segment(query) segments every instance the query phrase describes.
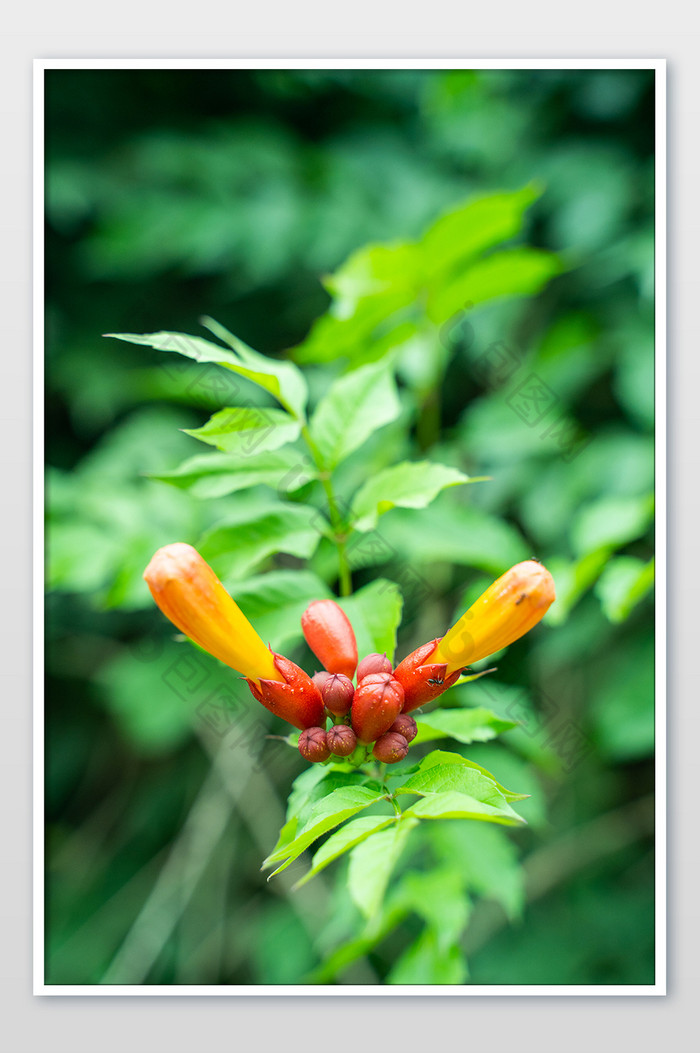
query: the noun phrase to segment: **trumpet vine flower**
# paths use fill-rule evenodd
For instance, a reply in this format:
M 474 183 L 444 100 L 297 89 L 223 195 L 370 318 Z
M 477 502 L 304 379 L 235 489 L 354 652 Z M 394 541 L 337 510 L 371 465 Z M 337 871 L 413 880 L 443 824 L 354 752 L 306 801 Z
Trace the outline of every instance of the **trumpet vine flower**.
M 170 621 L 183 633 L 206 651 L 255 682 L 263 678 L 276 681 L 284 679 L 275 664 L 274 657 L 222 584 L 212 569 L 193 547 L 184 543 L 174 543 L 159 549 L 148 564 L 143 576 L 157 605 Z
M 396 668 L 394 675 L 404 688 L 405 700 L 403 712 L 407 713 L 437 697 L 456 682 L 462 669 L 516 641 L 539 622 L 555 599 L 554 583 L 551 574 L 537 560 L 528 560 L 512 567 L 492 584 L 445 635 L 417 649 Z
M 269 710 L 302 731 L 298 749 L 309 761 L 324 762 L 332 755 L 352 757 L 356 745 L 364 756 L 374 742 L 374 758 L 389 764 L 403 759 L 418 728 L 408 713 L 443 693 L 459 679 L 462 669 L 519 639 L 539 622 L 556 597 L 550 572 L 534 559 L 516 565 L 495 581 L 444 636 L 417 648 L 394 669 L 386 655 L 370 654 L 359 663 L 355 634 L 345 612 L 331 599 L 313 601 L 301 617 L 302 630 L 309 646 L 325 667 L 312 677 L 285 657 L 270 651 L 209 566 L 191 545 L 176 542 L 157 551 L 143 574 L 157 605 L 178 629 L 205 650 L 244 676 L 254 697 Z M 334 725 L 326 732 L 329 715 Z M 357 669 L 357 687 L 352 681 Z
M 155 553 L 144 573 L 144 577 L 157 604 L 168 619 L 187 636 L 205 650 L 246 677 L 251 692 L 265 707 L 296 727 L 303 729 L 317 725 L 324 719 L 324 707 L 319 691 L 305 672 L 287 659 L 270 651 L 223 586 L 212 569 L 191 545 L 176 543 L 164 547 Z
M 498 651 L 514 642 L 539 623 L 555 599 L 554 583 L 550 572 L 536 560 L 528 560 L 515 565 L 494 582 L 479 598 L 439 642 L 431 661 L 445 663 L 448 676 L 455 670 L 471 664 Z

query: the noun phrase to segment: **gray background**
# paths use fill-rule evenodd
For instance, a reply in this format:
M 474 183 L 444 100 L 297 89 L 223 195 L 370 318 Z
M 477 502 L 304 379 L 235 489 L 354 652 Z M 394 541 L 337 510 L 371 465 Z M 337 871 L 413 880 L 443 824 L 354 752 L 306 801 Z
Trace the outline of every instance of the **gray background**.
M 699 841 L 694 813 L 699 750 L 698 674 L 695 667 L 700 629 L 697 541 L 700 521 L 698 394 L 700 390 L 698 259 L 700 252 L 700 186 L 698 33 L 686 5 L 671 1 L 644 14 L 606 0 L 590 0 L 582 10 L 548 2 L 498 4 L 484 11 L 440 0 L 411 13 L 404 5 L 358 0 L 350 7 L 319 2 L 255 5 L 251 10 L 202 0 L 193 8 L 125 0 L 117 8 L 73 1 L 51 6 L 42 0 L 21 11 L 15 4 L 6 17 L 0 71 L 4 155 L 2 207 L 2 399 L 0 457 L 7 485 L 1 520 L 3 564 L 0 580 L 0 632 L 2 691 L 0 745 L 0 991 L 2 1028 L 10 1051 L 87 1051 L 228 1049 L 345 1050 L 384 1046 L 411 1051 L 439 1044 L 473 1049 L 482 1042 L 492 1053 L 631 1049 L 643 1053 L 665 1047 L 681 1053 L 697 1048 L 691 1013 L 697 1008 L 700 966 L 697 952 Z M 668 754 L 669 782 L 668 997 L 391 997 L 343 998 L 33 997 L 31 991 L 31 483 L 31 64 L 33 58 L 226 57 L 262 56 L 373 56 L 410 57 L 548 57 L 665 58 L 669 61 L 668 481 L 669 485 Z

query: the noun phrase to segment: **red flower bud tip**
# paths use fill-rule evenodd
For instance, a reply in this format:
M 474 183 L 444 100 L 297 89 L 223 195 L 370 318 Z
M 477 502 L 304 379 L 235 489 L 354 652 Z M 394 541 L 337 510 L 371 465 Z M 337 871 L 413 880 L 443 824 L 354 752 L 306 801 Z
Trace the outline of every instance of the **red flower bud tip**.
M 418 731 L 416 722 L 411 716 L 406 713 L 401 713 L 390 727 L 389 732 L 402 735 L 409 744 L 416 736 Z
M 353 753 L 357 745 L 357 738 L 352 728 L 346 725 L 334 725 L 326 732 L 326 741 L 331 753 L 337 756 L 344 757 L 348 756 Z
M 355 689 L 351 680 L 342 674 L 331 674 L 321 688 L 321 694 L 326 707 L 333 715 L 342 716 L 350 712 Z
M 253 694 L 266 708 L 294 726 L 302 730 L 325 723 L 325 715 L 323 701 L 318 688 L 307 674 L 292 662 L 280 655 L 273 653 L 275 667 L 284 679 L 280 680 L 261 679 L 258 687 L 253 680 L 248 679 L 249 688 Z
M 407 755 L 409 746 L 408 742 L 404 736 L 394 731 L 388 731 L 379 738 L 375 744 L 372 752 L 374 757 L 381 762 L 387 764 L 393 764 L 399 762 Z
M 388 673 L 376 673 L 365 677 L 355 692 L 352 704 L 352 726 L 360 743 L 368 744 L 378 739 L 393 723 L 401 711 L 404 701 L 404 693 L 401 684 Z
M 460 669 L 446 677 L 446 663 L 431 663 L 430 659 L 434 654 L 440 641 L 436 639 L 424 645 L 405 658 L 396 668 L 393 675 L 402 685 L 405 697 L 403 712 L 407 713 L 436 698 L 455 683 L 460 674 Z
M 358 657 L 356 639 L 349 619 L 340 606 L 331 599 L 312 602 L 301 617 L 302 630 L 307 643 L 327 671 L 352 678 L 356 669 Z
M 376 673 L 392 673 L 392 665 L 386 654 L 372 653 L 362 659 L 357 669 L 357 679 L 358 685 L 364 677 Z
M 325 670 L 323 670 L 314 674 L 311 679 L 318 688 L 321 692 L 324 683 L 333 675 Z
M 321 762 L 327 760 L 331 754 L 327 744 L 326 731 L 320 727 L 312 727 L 303 731 L 299 738 L 298 745 L 299 750 L 303 757 L 309 761 L 314 762 Z

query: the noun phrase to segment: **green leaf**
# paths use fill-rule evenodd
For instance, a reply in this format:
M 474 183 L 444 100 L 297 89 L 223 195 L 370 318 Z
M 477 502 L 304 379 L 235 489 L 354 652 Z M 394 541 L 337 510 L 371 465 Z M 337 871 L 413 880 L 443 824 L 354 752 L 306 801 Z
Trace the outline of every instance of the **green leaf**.
M 247 969 L 251 969 L 250 983 L 280 985 L 295 984 L 319 961 L 312 942 L 312 930 L 306 919 L 302 921 L 300 915 L 295 913 L 281 897 L 275 900 L 271 896 L 272 902 L 266 903 L 266 909 L 253 920 L 255 934 L 247 953 Z M 254 919 L 241 918 L 242 925 Z
M 380 908 L 392 872 L 405 846 L 406 841 L 411 831 L 419 823 L 415 818 L 402 819 L 394 823 L 390 829 L 377 832 L 354 848 L 351 854 L 348 875 L 348 890 L 353 901 L 366 918 L 372 918 Z
M 572 544 L 577 554 L 582 555 L 594 552 L 604 547 L 618 548 L 623 546 L 645 534 L 653 518 L 654 505 L 653 494 L 637 497 L 604 497 L 587 506 L 579 515 L 572 530 Z
M 429 273 L 439 274 L 478 255 L 485 250 L 513 237 L 520 231 L 525 210 L 538 198 L 540 192 L 532 184 L 517 191 L 494 194 L 471 201 L 441 217 L 428 229 L 421 242 L 424 269 Z
M 573 608 L 583 595 L 595 582 L 608 562 L 610 555 L 610 548 L 602 547 L 590 552 L 575 561 L 554 557 L 548 561 L 548 568 L 555 581 L 557 599 L 545 616 L 546 622 L 551 625 L 558 625 L 565 622 Z
M 358 448 L 379 428 L 396 419 L 400 411 L 400 405 L 391 366 L 385 362 L 361 367 L 338 378 L 316 408 L 310 423 L 310 433 L 326 468 L 332 470 L 353 451 Z
M 263 870 L 277 863 L 282 863 L 270 877 L 285 869 L 316 840 L 325 833 L 359 812 L 381 800 L 384 794 L 365 786 L 352 786 L 338 788 L 322 799 L 316 802 L 305 825 L 293 841 L 273 852 L 263 863 Z
M 147 756 L 166 754 L 179 747 L 190 737 L 194 723 L 199 719 L 195 713 L 196 705 L 209 695 L 219 679 L 221 667 L 212 657 L 201 652 L 194 655 L 189 645 L 168 642 L 154 659 L 146 662 L 141 656 L 126 649 L 119 651 L 113 659 L 101 666 L 95 677 L 97 697 L 111 714 L 120 730 L 139 752 Z M 193 674 L 204 685 L 200 694 L 183 696 L 183 686 Z M 223 680 L 232 697 L 237 694 L 237 681 L 225 671 Z
M 401 620 L 403 602 L 400 590 L 396 584 L 385 579 L 379 579 L 355 592 L 353 596 L 336 600 L 351 620 L 355 633 L 360 654 L 367 654 L 372 652 L 385 653 L 392 662 L 396 647 L 396 633 Z
M 513 795 L 508 791 L 502 792 L 488 772 L 457 754 L 452 754 L 436 751 L 420 762 L 419 770 L 395 790 L 396 794 L 416 793 L 424 795 L 439 793 L 456 792 L 468 795 L 481 802 L 498 808 L 507 807 L 506 795 L 511 799 L 522 799 L 521 795 Z
M 343 358 L 350 359 L 355 367 L 378 361 L 393 348 L 405 343 L 414 337 L 418 331 L 415 319 L 402 317 L 411 310 L 416 295 L 411 289 L 401 288 L 397 290 L 385 290 L 379 294 L 362 298 L 351 316 L 338 314 L 335 302 L 314 324 L 305 340 L 294 350 L 297 361 L 304 363 L 316 362 L 323 363 Z
M 601 681 L 592 701 L 591 708 L 597 752 L 605 759 L 627 763 L 653 755 L 655 740 L 654 656 L 653 636 L 650 632 L 646 637 L 635 639 L 626 646 L 613 649 L 608 662 L 601 667 Z
M 366 924 L 362 933 L 357 939 L 349 939 L 331 952 L 321 965 L 305 978 L 305 982 L 314 985 L 328 983 L 355 961 L 366 955 L 390 933 L 403 919 L 407 912 L 407 908 L 389 909 L 385 908 L 378 917 L 376 916 Z
M 553 718 L 552 714 L 557 712 L 555 700 L 546 698 L 537 706 L 526 690 L 514 684 L 507 684 L 487 678 L 460 689 L 452 688 L 453 693 L 461 695 L 475 705 L 479 704 L 493 708 L 494 712 L 506 719 L 517 721 L 517 725 L 508 734 L 508 746 L 549 774 L 556 775 L 561 773 L 561 765 L 552 747 L 551 735 L 546 726 Z
M 489 741 L 498 735 L 517 726 L 517 722 L 504 719 L 498 716 L 490 710 L 482 707 L 468 709 L 438 710 L 416 717 L 418 732 L 415 742 L 421 743 L 449 737 L 466 744 Z
M 362 816 L 349 822 L 329 837 L 314 855 L 311 869 L 294 885 L 294 891 L 305 884 L 338 858 L 364 841 L 377 831 L 395 822 L 395 818 L 391 816 Z
M 500 808 L 478 800 L 466 794 L 454 791 L 434 793 L 424 797 L 407 809 L 403 814 L 423 819 L 450 819 L 455 818 L 480 820 L 509 825 L 524 824 L 524 820 L 505 803 Z
M 655 562 L 653 558 L 648 563 L 633 557 L 621 556 L 610 561 L 595 586 L 595 592 L 599 596 L 604 613 L 611 622 L 616 623 L 624 621 L 635 607 L 649 592 L 653 588 L 655 572 Z
M 161 470 L 186 452 L 191 441 L 175 429 L 183 418 L 174 408 L 150 406 L 134 411 L 111 430 L 68 473 L 51 468 L 47 473 L 47 577 L 50 588 L 85 593 L 90 607 L 152 608 L 152 599 L 143 581 L 143 570 L 155 550 L 178 537 L 193 537 L 200 527 L 201 511 L 184 494 L 172 489 L 154 485 L 141 473 Z
M 402 875 L 390 901 L 392 908 L 403 908 L 414 912 L 422 917 L 435 934 L 441 950 L 445 951 L 460 938 L 469 918 L 471 905 L 465 893 L 465 877 L 461 867 L 447 866 L 440 868 L 434 866 L 429 870 L 422 872 L 410 870 Z M 464 824 L 459 823 L 430 825 L 430 833 L 441 831 L 447 826 L 464 830 Z M 503 832 L 486 824 L 477 824 L 476 830 L 497 833 L 501 836 L 506 836 Z M 474 830 L 476 824 L 468 824 L 468 831 Z
M 445 769 L 451 766 L 458 768 L 469 768 L 479 773 L 489 782 L 493 783 L 501 795 L 508 801 L 521 801 L 527 799 L 529 795 L 509 790 L 499 782 L 491 772 L 474 762 L 457 753 L 435 750 L 421 760 L 419 767 L 419 774 L 427 773 L 434 768 L 441 768 Z M 444 786 L 438 787 L 442 789 L 452 788 L 459 789 L 458 783 L 461 777 L 457 771 L 453 776 L 448 777 L 454 779 L 455 785 L 450 787 Z M 464 792 L 472 793 L 475 788 L 475 784 L 467 790 L 465 782 Z M 397 792 L 402 792 L 400 788 Z
M 546 801 L 533 764 L 530 760 L 518 755 L 514 739 L 518 732 L 513 732 L 509 737 L 509 745 L 502 743 L 474 744 L 459 751 L 468 757 L 470 763 L 482 764 L 488 773 L 510 804 L 518 800 L 518 811 L 530 826 L 541 829 L 547 828 Z M 519 794 L 513 794 L 505 788 L 513 785 L 521 787 Z M 519 729 L 526 738 L 527 734 L 523 729 Z
M 354 528 L 361 531 L 372 530 L 377 524 L 379 517 L 396 506 L 416 509 L 426 507 L 443 489 L 470 482 L 470 478 L 456 469 L 438 464 L 425 461 L 421 462 L 403 462 L 385 469 L 368 479 L 355 496 L 352 506 L 352 519 Z
M 461 566 L 476 567 L 490 574 L 499 575 L 516 563 L 526 559 L 531 555 L 531 549 L 514 527 L 500 518 L 474 506 L 458 505 L 448 500 L 453 495 L 445 494 L 423 510 L 403 509 L 398 508 L 381 523 L 382 544 L 374 546 L 361 542 L 349 545 L 349 554 L 354 566 L 368 566 L 389 561 L 398 554 L 424 573 L 424 564 L 431 562 L 452 563 Z
M 301 819 L 302 810 L 310 800 L 311 795 L 320 782 L 328 776 L 328 769 L 321 765 L 313 764 L 306 768 L 294 779 L 287 803 L 286 817 L 288 821 L 293 817 L 300 817 L 302 825 L 306 821 L 306 817 Z M 317 797 L 325 796 L 322 790 Z M 307 811 L 310 811 L 312 805 L 310 803 Z
M 329 361 L 343 356 L 357 362 L 377 360 L 391 349 L 405 344 L 417 334 L 416 308 L 424 299 L 426 282 L 437 293 L 450 283 L 450 275 L 488 248 L 513 236 L 520 229 L 523 212 L 538 194 L 532 186 L 512 193 L 502 193 L 472 201 L 441 218 L 430 227 L 420 242 L 370 245 L 357 251 L 324 283 L 334 298 L 330 308 L 315 324 L 296 354 L 299 361 Z
M 360 300 L 390 291 L 395 293 L 399 288 L 413 293 L 418 276 L 419 254 L 416 244 L 406 242 L 389 244 L 371 244 L 358 249 L 332 274 L 324 279 L 324 285 L 334 298 L 333 311 L 339 317 L 350 317 L 356 310 Z
M 307 397 L 307 385 L 297 366 L 290 362 L 271 359 L 254 351 L 232 335 L 228 334 L 231 351 L 207 340 L 182 333 L 162 332 L 148 334 L 110 333 L 106 336 L 168 352 L 175 352 L 199 362 L 219 365 L 251 381 L 271 394 L 286 408 L 296 416 L 303 418 Z
M 182 429 L 185 433 L 224 452 L 244 457 L 276 449 L 297 438 L 300 431 L 300 423 L 284 411 L 272 408 L 251 406 L 225 408 L 214 414 L 204 426 L 194 429 Z
M 434 852 L 448 865 L 457 869 L 465 884 L 478 895 L 498 901 L 512 920 L 521 915 L 525 901 L 524 872 L 519 862 L 517 849 L 505 830 L 493 824 L 483 823 L 465 823 L 454 821 L 431 825 L 429 833 Z
M 506 295 L 531 295 L 539 291 L 548 281 L 562 270 L 562 265 L 557 256 L 544 250 L 524 247 L 500 251 L 460 271 L 452 282 L 437 282 L 428 299 L 427 311 L 430 318 L 435 324 L 441 324 L 452 318 L 467 305 L 471 306 Z
M 441 947 L 437 934 L 430 928 L 426 928 L 417 939 L 400 957 L 388 975 L 386 983 L 392 985 L 459 985 L 465 982 L 468 974 L 465 958 L 458 946 L 452 946 L 447 949 Z
M 311 556 L 318 544 L 320 537 L 318 529 L 319 514 L 314 508 L 298 504 L 279 504 L 260 510 L 245 510 L 234 519 L 230 518 L 214 527 L 204 534 L 197 548 L 205 560 L 211 563 L 219 577 L 237 579 L 243 577 L 264 560 L 281 552 L 303 558 Z
M 392 886 L 380 911 L 368 922 L 359 938 L 345 942 L 328 956 L 320 967 L 306 981 L 310 983 L 327 983 L 344 970 L 353 962 L 367 954 L 389 934 L 412 911 L 423 917 L 437 937 L 440 947 L 446 949 L 460 934 L 468 919 L 470 904 L 463 891 L 464 881 L 454 868 L 432 869 L 422 872 L 412 870 L 402 875 L 396 884 Z M 454 825 L 462 828 L 465 824 L 434 824 L 435 832 Z
M 262 484 L 277 488 L 284 482 L 284 493 L 291 492 L 301 487 L 309 478 L 308 472 L 297 470 L 303 460 L 302 455 L 291 449 L 253 453 L 249 455 L 216 453 L 198 455 L 190 458 L 174 470 L 155 474 L 150 477 L 188 491 L 195 497 L 205 499 L 224 496 Z
M 369 245 L 358 250 L 333 274 L 323 281 L 334 299 L 327 312 L 315 322 L 309 334 L 295 352 L 297 359 L 303 362 L 328 362 L 342 357 L 351 359 L 355 365 L 378 360 L 392 348 L 415 335 L 416 325 L 413 319 L 405 317 L 417 300 L 418 281 L 417 272 L 419 260 L 416 246 L 409 243 L 397 243 L 390 245 Z
M 299 820 L 296 815 L 292 815 L 281 828 L 277 843 L 273 849 L 272 854 L 278 853 L 293 841 L 296 836 L 299 825 Z
M 303 420 L 305 416 L 305 409 L 308 396 L 308 388 L 303 375 L 296 365 L 289 361 L 282 361 L 271 359 L 255 351 L 219 323 L 206 316 L 201 319 L 202 324 L 227 344 L 245 363 L 249 368 L 253 367 L 278 379 L 281 389 L 281 397 L 277 395 L 280 402 L 296 416 Z M 267 386 L 257 381 L 260 386 Z
M 294 815 L 298 820 L 300 830 L 307 821 L 315 804 L 335 790 L 347 786 L 364 784 L 368 781 L 364 772 L 356 771 L 340 770 L 332 765 L 321 765 L 315 764 L 307 768 L 294 780 L 292 792 L 289 797 L 286 816 L 288 820 Z
M 331 592 L 322 580 L 308 570 L 279 570 L 266 573 L 246 580 L 236 585 L 235 598 L 238 605 L 263 639 L 270 642 L 278 653 L 302 641 L 300 618 L 309 603 L 316 599 L 331 598 Z

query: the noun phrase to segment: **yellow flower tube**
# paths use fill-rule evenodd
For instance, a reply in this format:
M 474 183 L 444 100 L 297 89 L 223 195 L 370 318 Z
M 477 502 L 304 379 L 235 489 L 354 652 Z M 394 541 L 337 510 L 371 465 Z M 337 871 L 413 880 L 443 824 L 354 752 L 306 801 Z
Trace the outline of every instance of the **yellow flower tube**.
M 539 622 L 555 599 L 554 583 L 551 574 L 538 561 L 530 560 L 515 565 L 492 584 L 440 641 L 436 650 L 430 657 L 431 663 L 446 663 L 446 677 L 458 669 L 471 664 L 500 650 L 520 638 Z
M 143 575 L 156 603 L 169 620 L 182 632 L 209 653 L 257 684 L 261 678 L 276 681 L 285 681 L 276 666 L 273 655 L 223 586 L 212 569 L 193 547 L 185 543 L 173 543 L 160 549 L 154 554 Z

